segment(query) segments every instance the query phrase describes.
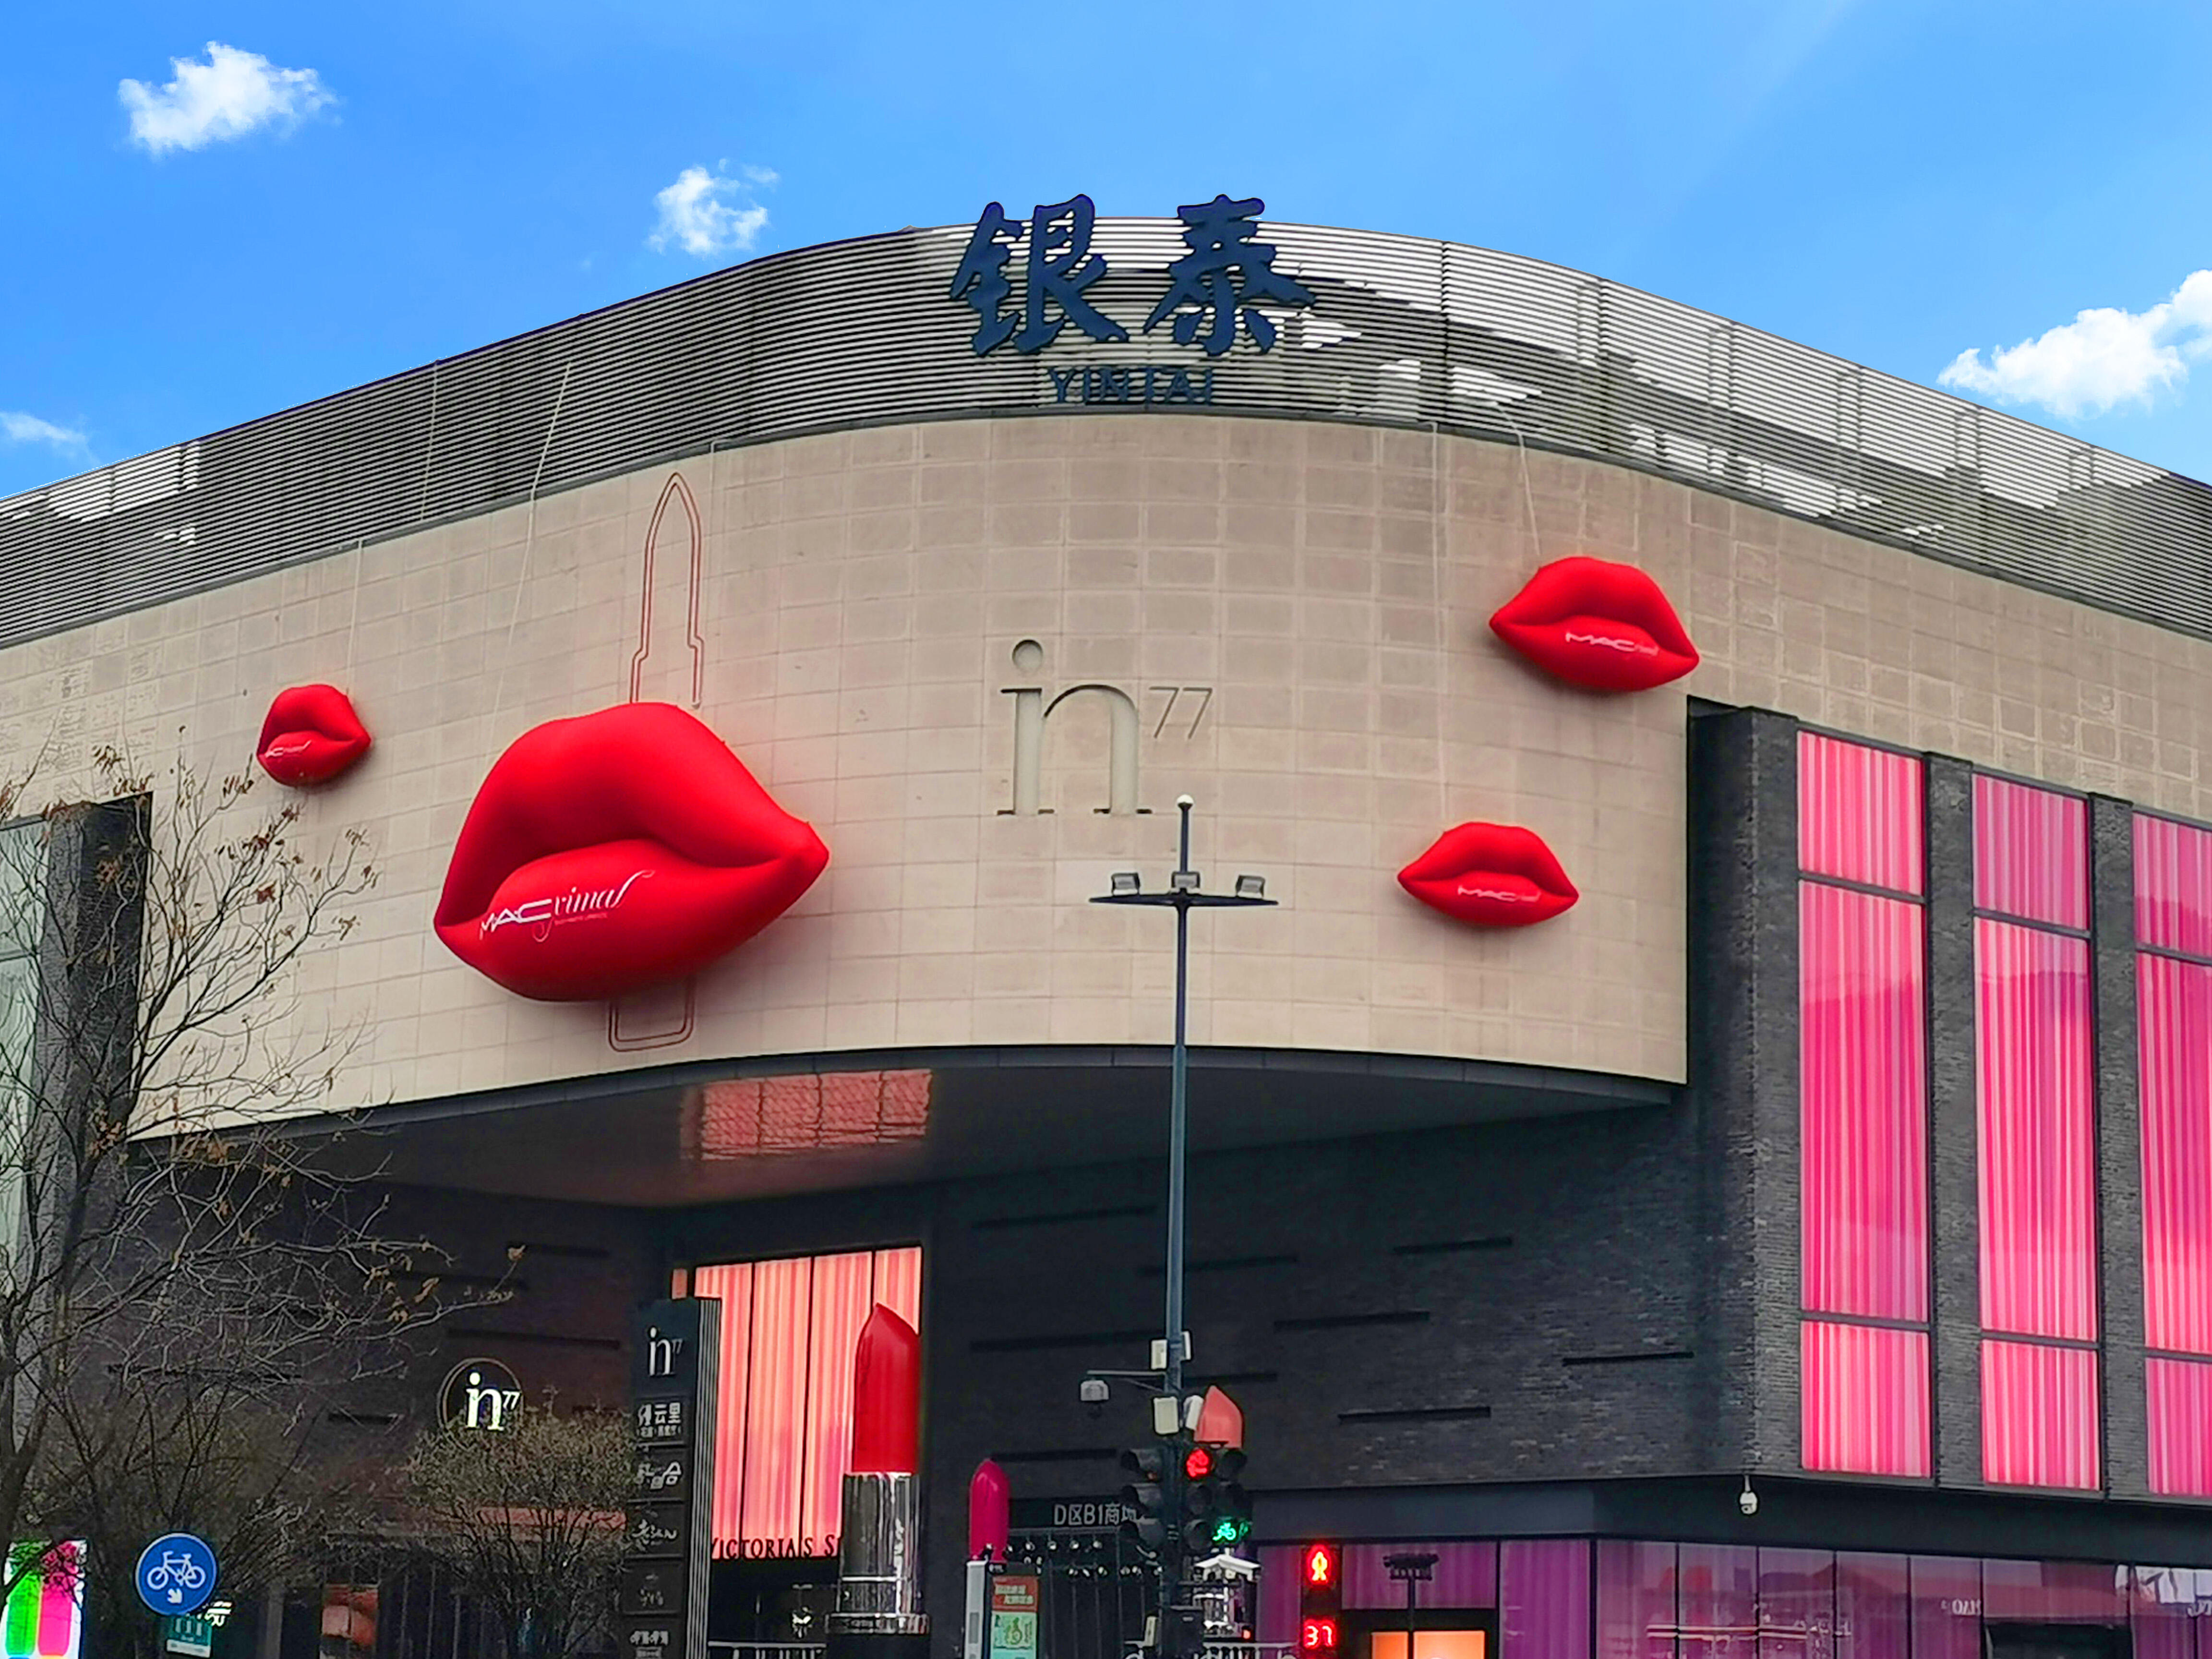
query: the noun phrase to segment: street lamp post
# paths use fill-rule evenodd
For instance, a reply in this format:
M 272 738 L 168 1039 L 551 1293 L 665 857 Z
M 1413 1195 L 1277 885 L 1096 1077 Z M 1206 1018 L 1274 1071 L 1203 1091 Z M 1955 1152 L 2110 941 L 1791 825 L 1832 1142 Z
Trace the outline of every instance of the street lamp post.
M 1092 897 L 1092 903 L 1173 908 L 1176 920 L 1174 1031 L 1171 1066 L 1164 1359 L 1161 1389 L 1181 1418 L 1183 1382 L 1186 1182 L 1188 1127 L 1188 967 L 1189 913 L 1196 908 L 1267 908 L 1277 902 L 1266 898 L 1264 878 L 1240 873 L 1232 895 L 1203 893 L 1200 873 L 1191 865 L 1191 797 L 1186 793 L 1176 800 L 1180 817 L 1179 860 L 1165 892 L 1146 892 L 1139 872 L 1115 872 L 1109 878 L 1110 892 Z M 1164 1651 L 1170 1648 L 1166 1636 L 1177 1590 L 1175 1539 L 1162 1552 L 1161 1629 Z
M 1419 1584 L 1430 1581 L 1438 1558 L 1434 1553 L 1398 1553 L 1385 1557 L 1384 1565 L 1389 1576 L 1406 1583 L 1407 1648 L 1405 1659 L 1416 1659 L 1417 1592 Z

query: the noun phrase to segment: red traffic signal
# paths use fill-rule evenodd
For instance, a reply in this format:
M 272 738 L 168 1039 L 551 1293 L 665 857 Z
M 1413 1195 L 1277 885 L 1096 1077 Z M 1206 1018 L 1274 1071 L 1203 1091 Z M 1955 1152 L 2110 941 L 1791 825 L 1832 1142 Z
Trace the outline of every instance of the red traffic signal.
M 1202 1444 L 1190 1448 L 1183 1460 L 1184 1473 L 1188 1480 L 1198 1481 L 1206 1480 L 1212 1474 L 1214 1468 L 1214 1457 L 1211 1450 Z
M 1342 1600 L 1340 1547 L 1334 1543 L 1319 1542 L 1307 1544 L 1301 1553 L 1299 1659 L 1339 1659 Z

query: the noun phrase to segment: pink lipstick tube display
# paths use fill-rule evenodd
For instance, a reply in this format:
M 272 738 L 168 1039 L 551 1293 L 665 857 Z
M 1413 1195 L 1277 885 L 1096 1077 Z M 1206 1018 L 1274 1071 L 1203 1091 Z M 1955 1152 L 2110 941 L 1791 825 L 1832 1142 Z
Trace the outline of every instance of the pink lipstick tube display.
M 920 1338 L 914 1329 L 890 1309 L 878 1305 L 862 1329 L 855 1359 L 852 1453 L 843 1483 L 837 1595 L 828 1628 L 828 1659 L 921 1659 L 927 1652 L 928 1621 L 919 1607 L 921 1571 L 918 1446 Z

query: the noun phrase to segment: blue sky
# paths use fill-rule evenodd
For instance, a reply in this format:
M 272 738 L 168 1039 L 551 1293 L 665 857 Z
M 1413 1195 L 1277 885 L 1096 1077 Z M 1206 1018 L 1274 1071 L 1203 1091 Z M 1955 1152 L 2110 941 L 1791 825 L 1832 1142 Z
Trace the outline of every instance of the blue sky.
M 909 224 L 969 222 L 988 198 L 1023 207 L 1088 191 L 1103 213 L 1161 214 L 1222 191 L 1265 197 L 1271 216 L 1442 236 L 1580 266 L 1931 385 L 1946 372 L 1971 396 L 2197 477 L 2212 477 L 2212 103 L 2203 86 L 2212 7 L 1826 0 L 1530 5 L 1008 6 L 491 3 L 327 6 L 166 3 L 18 9 L 0 78 L 0 165 L 13 235 L 0 275 L 0 494 L 161 446 L 760 253 Z

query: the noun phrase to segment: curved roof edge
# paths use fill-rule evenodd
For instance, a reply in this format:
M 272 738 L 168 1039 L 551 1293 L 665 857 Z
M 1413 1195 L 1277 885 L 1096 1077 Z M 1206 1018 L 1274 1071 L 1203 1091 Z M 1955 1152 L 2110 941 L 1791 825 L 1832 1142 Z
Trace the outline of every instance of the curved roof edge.
M 1261 260 L 1311 302 L 1279 292 L 1223 325 L 1176 282 L 1190 248 L 1175 219 L 1098 219 L 1089 245 L 1104 268 L 1080 290 L 1105 339 L 1073 328 L 1024 353 L 1026 240 L 1000 240 L 1011 340 L 979 353 L 982 310 L 952 297 L 972 233 L 965 227 L 899 230 L 769 255 L 0 501 L 0 647 L 677 455 L 864 424 L 1001 414 L 1237 413 L 1441 429 L 1615 461 L 2181 631 L 2212 637 L 2212 489 L 2184 477 L 1709 313 L 1553 264 L 1430 239 L 1271 222 L 1250 228 L 1238 282 Z M 1165 325 L 1172 311 L 1194 319 L 1188 336 Z M 1047 325 L 1068 307 L 1034 307 Z

